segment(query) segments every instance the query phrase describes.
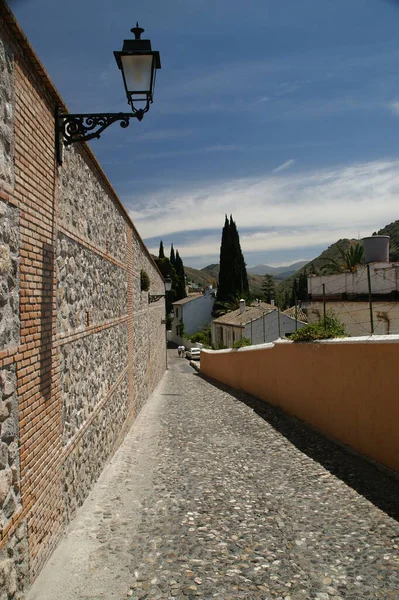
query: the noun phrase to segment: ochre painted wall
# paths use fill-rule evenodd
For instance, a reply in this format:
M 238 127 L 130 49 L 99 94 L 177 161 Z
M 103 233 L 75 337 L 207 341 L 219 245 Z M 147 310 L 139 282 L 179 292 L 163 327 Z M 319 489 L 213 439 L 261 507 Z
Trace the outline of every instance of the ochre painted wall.
M 206 351 L 201 352 L 201 373 L 237 389 L 241 389 L 276 406 L 305 421 L 324 434 L 347 444 L 361 453 L 394 470 L 399 471 L 399 401 L 397 368 L 399 352 L 399 338 L 393 343 L 382 340 L 378 342 L 371 341 L 322 343 L 318 344 L 278 343 L 269 347 L 218 352 Z

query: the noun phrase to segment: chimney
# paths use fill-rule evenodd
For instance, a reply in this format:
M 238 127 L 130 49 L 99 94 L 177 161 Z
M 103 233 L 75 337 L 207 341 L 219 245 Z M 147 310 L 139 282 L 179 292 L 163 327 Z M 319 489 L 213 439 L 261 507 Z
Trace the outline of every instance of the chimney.
M 245 310 L 245 301 L 246 300 L 242 299 L 240 301 L 240 314 L 242 314 Z

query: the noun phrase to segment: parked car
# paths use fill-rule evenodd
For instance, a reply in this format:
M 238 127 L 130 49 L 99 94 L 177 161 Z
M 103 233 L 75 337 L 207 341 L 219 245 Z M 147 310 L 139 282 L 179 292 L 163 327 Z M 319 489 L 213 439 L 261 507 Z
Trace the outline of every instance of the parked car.
M 200 360 L 200 352 L 201 352 L 200 348 L 191 348 L 191 349 L 186 351 L 186 358 L 190 359 L 191 360 Z

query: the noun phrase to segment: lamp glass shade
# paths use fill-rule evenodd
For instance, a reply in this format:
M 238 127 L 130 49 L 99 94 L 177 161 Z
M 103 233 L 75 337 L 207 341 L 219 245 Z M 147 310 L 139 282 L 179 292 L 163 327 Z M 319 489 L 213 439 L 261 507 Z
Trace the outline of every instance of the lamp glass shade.
M 131 95 L 147 95 L 151 94 L 153 63 L 153 54 L 122 55 L 121 54 L 121 60 L 123 73 L 127 92 Z
M 165 290 L 167 292 L 171 291 L 172 285 L 172 281 L 170 277 L 168 277 L 164 280 Z

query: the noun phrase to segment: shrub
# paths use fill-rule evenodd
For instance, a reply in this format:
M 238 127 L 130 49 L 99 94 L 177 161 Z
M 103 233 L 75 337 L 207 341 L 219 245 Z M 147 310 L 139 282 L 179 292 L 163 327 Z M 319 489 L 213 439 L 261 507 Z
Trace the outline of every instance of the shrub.
M 244 337 L 239 340 L 235 341 L 232 345 L 232 348 L 236 348 L 234 349 L 240 348 L 251 345 L 251 343 L 250 339 Z
M 144 269 L 141 269 L 140 274 L 141 291 L 148 291 L 150 288 L 150 279 L 147 273 Z
M 200 330 L 189 337 L 190 340 L 195 343 L 200 343 L 206 346 L 210 347 L 212 342 L 211 337 L 211 326 L 209 325 L 204 325 Z
M 301 328 L 290 336 L 290 339 L 296 342 L 311 342 L 319 340 L 330 339 L 340 337 L 344 337 L 346 334 L 344 326 L 334 315 L 332 312 L 329 312 L 324 321 L 324 317 L 315 323 L 309 324 Z

